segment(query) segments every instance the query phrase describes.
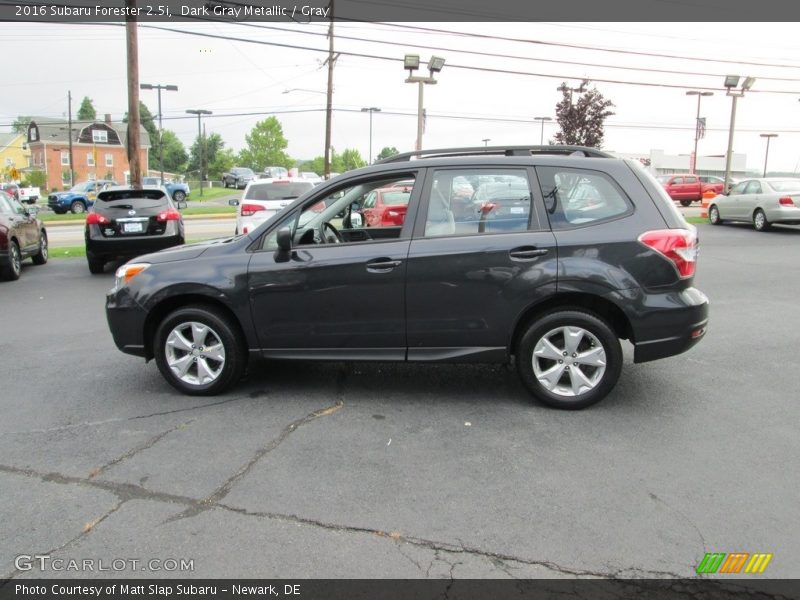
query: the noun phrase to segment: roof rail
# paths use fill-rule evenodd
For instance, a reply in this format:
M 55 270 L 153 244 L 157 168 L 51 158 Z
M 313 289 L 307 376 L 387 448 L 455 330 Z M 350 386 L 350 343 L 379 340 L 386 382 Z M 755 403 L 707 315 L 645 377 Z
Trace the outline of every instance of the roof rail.
M 412 157 L 439 158 L 476 155 L 527 156 L 542 154 L 576 156 L 599 158 L 615 158 L 611 154 L 592 148 L 573 145 L 535 145 L 533 146 L 487 146 L 452 148 L 423 150 L 401 153 L 378 161 L 374 164 L 385 164 L 405 161 L 409 161 Z

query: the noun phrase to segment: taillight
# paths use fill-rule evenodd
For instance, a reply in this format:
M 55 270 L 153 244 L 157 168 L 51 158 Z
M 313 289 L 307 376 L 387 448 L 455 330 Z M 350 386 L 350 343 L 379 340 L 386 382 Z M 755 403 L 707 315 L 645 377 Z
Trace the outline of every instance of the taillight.
M 158 222 L 173 221 L 180 220 L 182 215 L 176 210 L 171 208 L 161 212 L 156 217 Z
M 86 221 L 87 225 L 93 224 L 98 225 L 105 225 L 110 224 L 110 220 L 107 218 L 97 213 L 91 212 L 87 214 Z
M 779 198 L 779 204 L 782 206 L 795 206 L 795 205 L 792 198 L 787 196 Z
M 265 210 L 265 206 L 250 204 L 243 204 L 241 207 L 241 216 L 245 217 L 252 216 L 256 212 Z
M 694 276 L 698 246 L 696 232 L 683 229 L 664 229 L 645 232 L 639 236 L 638 241 L 648 247 L 658 252 L 674 264 L 681 278 L 688 278 Z

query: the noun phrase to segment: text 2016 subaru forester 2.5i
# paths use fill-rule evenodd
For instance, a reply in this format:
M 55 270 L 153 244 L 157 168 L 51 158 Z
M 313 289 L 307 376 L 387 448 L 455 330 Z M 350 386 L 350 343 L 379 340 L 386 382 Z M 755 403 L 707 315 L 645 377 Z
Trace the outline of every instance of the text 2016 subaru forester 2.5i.
M 114 289 L 107 295 L 107 317 L 115 342 L 122 351 L 153 359 L 170 385 L 188 394 L 217 394 L 233 386 L 242 375 L 250 356 L 285 359 L 433 362 L 515 362 L 521 381 L 537 399 L 554 407 L 574 409 L 592 405 L 611 392 L 622 370 L 621 338 L 632 342 L 635 363 L 681 354 L 696 344 L 707 330 L 708 299 L 693 286 L 697 253 L 697 230 L 684 220 L 660 185 L 634 161 L 618 159 L 594 149 L 565 146 L 446 149 L 403 154 L 341 176 L 306 193 L 247 235 L 142 256 L 118 269 Z M 398 185 L 412 190 L 403 222 L 366 227 L 358 209 L 369 192 Z

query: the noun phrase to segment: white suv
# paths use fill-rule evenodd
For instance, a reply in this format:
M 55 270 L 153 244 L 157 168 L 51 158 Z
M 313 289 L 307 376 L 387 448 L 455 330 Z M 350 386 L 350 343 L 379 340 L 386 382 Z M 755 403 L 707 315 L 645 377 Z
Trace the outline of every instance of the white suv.
M 238 206 L 236 226 L 236 234 L 247 234 L 281 210 L 296 198 L 315 188 L 313 183 L 305 179 L 285 177 L 287 178 L 260 179 L 251 181 L 247 184 L 241 200 L 230 200 L 229 205 Z

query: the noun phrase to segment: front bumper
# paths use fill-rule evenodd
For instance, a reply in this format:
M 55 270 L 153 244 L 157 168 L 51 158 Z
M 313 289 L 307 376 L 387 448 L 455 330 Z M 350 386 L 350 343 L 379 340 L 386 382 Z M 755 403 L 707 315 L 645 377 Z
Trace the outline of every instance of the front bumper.
M 147 314 L 130 296 L 126 288 L 118 290 L 112 290 L 107 293 L 106 300 L 106 317 L 115 344 L 123 352 L 136 356 L 145 357 L 149 356 L 144 344 L 144 327 Z
M 638 325 L 635 329 L 634 363 L 646 362 L 680 354 L 690 349 L 702 339 L 707 331 L 709 303 L 705 294 L 695 288 L 688 288 L 679 292 L 649 295 L 645 303 L 646 308 L 638 318 Z

